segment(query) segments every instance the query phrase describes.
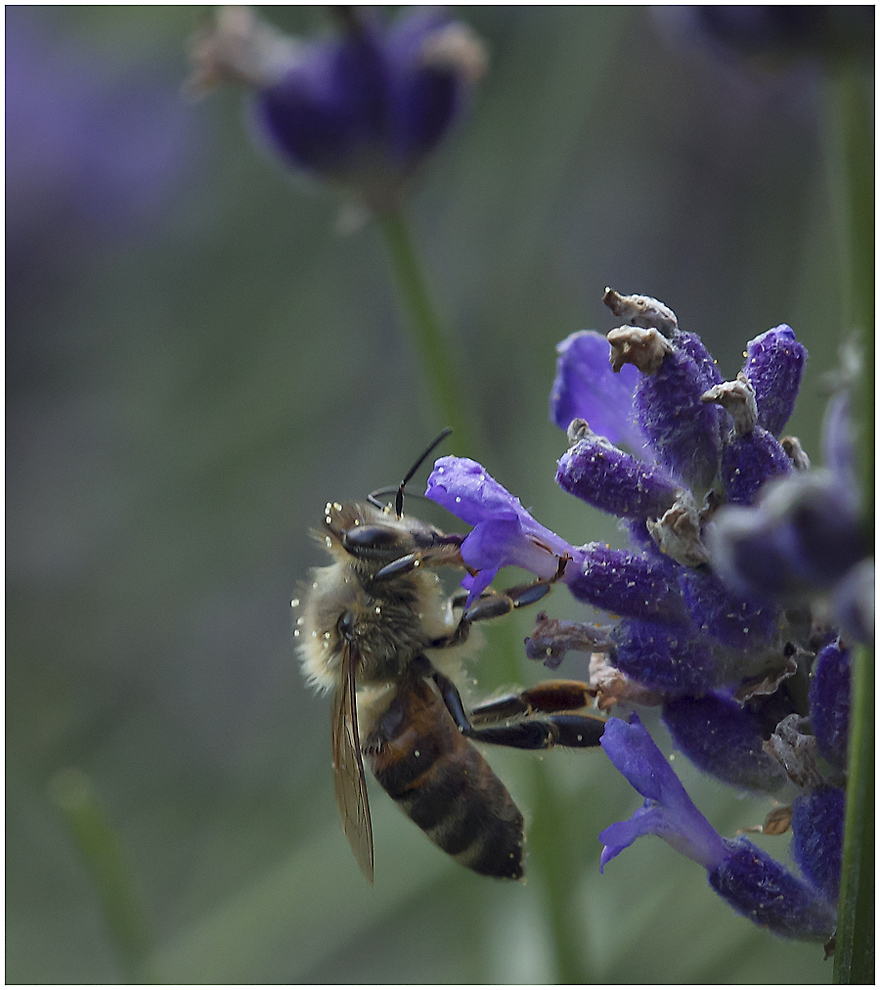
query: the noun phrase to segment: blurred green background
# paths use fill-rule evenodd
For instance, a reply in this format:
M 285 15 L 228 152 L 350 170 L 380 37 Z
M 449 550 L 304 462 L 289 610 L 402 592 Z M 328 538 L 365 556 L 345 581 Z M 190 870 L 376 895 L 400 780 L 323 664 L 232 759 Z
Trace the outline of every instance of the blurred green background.
M 307 536 L 327 499 L 350 499 L 395 482 L 440 426 L 396 305 L 377 228 L 339 234 L 340 201 L 289 175 L 253 143 L 242 94 L 225 90 L 196 105 L 182 98 L 186 38 L 210 13 L 203 7 L 7 8 L 7 982 L 116 982 L 132 975 L 58 798 L 86 784 L 118 841 L 147 937 L 144 975 L 170 982 L 398 983 L 545 983 L 576 971 L 584 983 L 815 983 L 831 980 L 820 947 L 783 942 L 735 916 L 707 887 L 703 871 L 654 838 L 640 842 L 598 874 L 599 830 L 633 813 L 641 800 L 599 753 L 490 753 L 491 761 L 531 820 L 529 878 L 525 884 L 494 883 L 460 869 L 373 787 L 376 885 L 365 886 L 337 822 L 330 769 L 328 701 L 306 691 L 293 653 L 289 599 L 323 554 Z M 782 72 L 721 62 L 662 29 L 665 16 L 640 7 L 464 7 L 459 12 L 488 43 L 491 63 L 468 118 L 431 164 L 410 205 L 414 230 L 438 304 L 455 342 L 485 467 L 571 543 L 619 539 L 613 522 L 574 503 L 552 480 L 565 439 L 546 417 L 557 342 L 577 329 L 613 327 L 600 299 L 605 286 L 657 296 L 706 341 L 729 379 L 749 338 L 787 321 L 811 352 L 801 399 L 790 428 L 818 461 L 824 373 L 835 365 L 842 332 L 838 249 L 822 152 L 820 74 L 808 63 Z M 543 677 L 518 648 L 532 617 L 517 614 L 491 640 L 475 671 L 482 691 Z M 762 820 L 772 803 L 735 795 L 676 761 L 695 802 L 723 835 Z M 271 7 L 266 16 L 293 33 L 325 29 L 325 8 Z M 560 617 L 584 614 L 559 590 L 548 607 Z M 786 861 L 787 839 L 758 840 Z M 567 661 L 560 675 L 583 676 L 583 658 Z M 472 455 L 451 438 L 441 452 Z

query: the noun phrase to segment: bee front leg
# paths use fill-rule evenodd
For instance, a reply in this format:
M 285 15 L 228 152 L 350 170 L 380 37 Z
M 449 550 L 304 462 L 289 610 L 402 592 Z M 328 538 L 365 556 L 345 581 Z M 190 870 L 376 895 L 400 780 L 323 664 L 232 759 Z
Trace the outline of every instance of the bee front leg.
M 556 573 L 551 578 L 540 578 L 528 583 L 511 587 L 501 592 L 490 588 L 483 592 L 477 602 L 466 611 L 463 618 L 468 622 L 480 621 L 501 616 L 515 609 L 531 605 L 541 600 L 550 591 L 552 586 L 563 577 L 569 557 L 563 555 L 559 560 Z M 453 606 L 464 607 L 467 595 L 459 595 L 453 601 Z

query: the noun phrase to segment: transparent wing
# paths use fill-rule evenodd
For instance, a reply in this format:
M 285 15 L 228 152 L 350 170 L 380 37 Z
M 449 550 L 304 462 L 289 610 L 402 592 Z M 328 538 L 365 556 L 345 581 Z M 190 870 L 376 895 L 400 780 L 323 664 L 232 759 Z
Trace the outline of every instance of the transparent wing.
M 349 641 L 343 641 L 341 680 L 333 701 L 332 724 L 332 748 L 336 801 L 344 831 L 362 872 L 369 883 L 373 884 L 374 862 L 372 828 L 365 776 L 358 732 L 355 675 L 357 655 Z

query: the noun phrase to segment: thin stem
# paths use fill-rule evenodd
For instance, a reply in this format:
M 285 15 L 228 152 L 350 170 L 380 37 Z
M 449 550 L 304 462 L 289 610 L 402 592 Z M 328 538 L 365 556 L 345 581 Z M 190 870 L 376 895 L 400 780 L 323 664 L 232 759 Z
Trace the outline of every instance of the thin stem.
M 835 983 L 874 984 L 874 728 L 873 724 L 874 686 L 873 656 L 866 648 L 858 648 L 854 654 L 845 836 L 834 969 Z
M 116 953 L 127 983 L 158 983 L 147 961 L 152 947 L 119 840 L 98 802 L 89 778 L 79 770 L 70 769 L 59 772 L 51 781 L 51 793 L 67 824 L 93 880 Z
M 857 63 L 831 67 L 826 115 L 829 128 L 829 168 L 836 210 L 840 221 L 845 301 L 849 328 L 857 333 L 863 361 L 861 388 L 856 405 L 867 521 L 873 527 L 874 503 L 874 195 L 873 118 L 865 74 Z M 863 647 L 854 651 L 845 833 L 833 980 L 838 983 L 874 984 L 874 651 Z
M 473 444 L 474 429 L 470 426 L 453 350 L 437 316 L 407 222 L 401 210 L 396 210 L 382 217 L 380 222 L 401 307 L 416 347 L 424 375 L 437 411 L 443 419 L 443 425 L 451 425 L 457 449 L 470 456 L 478 456 Z

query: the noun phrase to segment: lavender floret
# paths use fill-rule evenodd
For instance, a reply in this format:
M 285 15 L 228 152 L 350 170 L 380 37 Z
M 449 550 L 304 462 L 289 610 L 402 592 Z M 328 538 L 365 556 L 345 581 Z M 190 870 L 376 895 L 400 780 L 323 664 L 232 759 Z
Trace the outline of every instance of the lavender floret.
M 782 324 L 752 339 L 748 344 L 743 372 L 755 390 L 758 407 L 759 425 L 774 435 L 779 436 L 793 412 L 807 357 L 807 351 L 797 340 L 790 326 Z
M 738 788 L 767 792 L 777 791 L 786 780 L 778 762 L 764 752 L 761 725 L 748 709 L 727 696 L 710 693 L 700 697 L 687 696 L 668 701 L 663 707 L 663 720 L 677 747 L 700 769 Z
M 675 482 L 661 470 L 616 447 L 606 439 L 595 434 L 583 424 L 576 432 L 577 439 L 559 460 L 556 478 L 559 485 L 566 491 L 602 510 L 618 516 L 641 519 L 660 516 L 673 505 L 678 488 Z
M 836 928 L 835 906 L 817 894 L 813 887 L 791 874 L 768 854 L 744 838 L 724 841 L 727 856 L 709 875 L 709 885 L 738 912 L 756 924 L 784 937 L 808 941 L 827 942 Z
M 851 676 L 850 652 L 841 645 L 840 639 L 824 646 L 817 656 L 810 685 L 809 696 L 810 720 L 820 751 L 835 767 L 842 770 L 846 767 L 849 727 Z

